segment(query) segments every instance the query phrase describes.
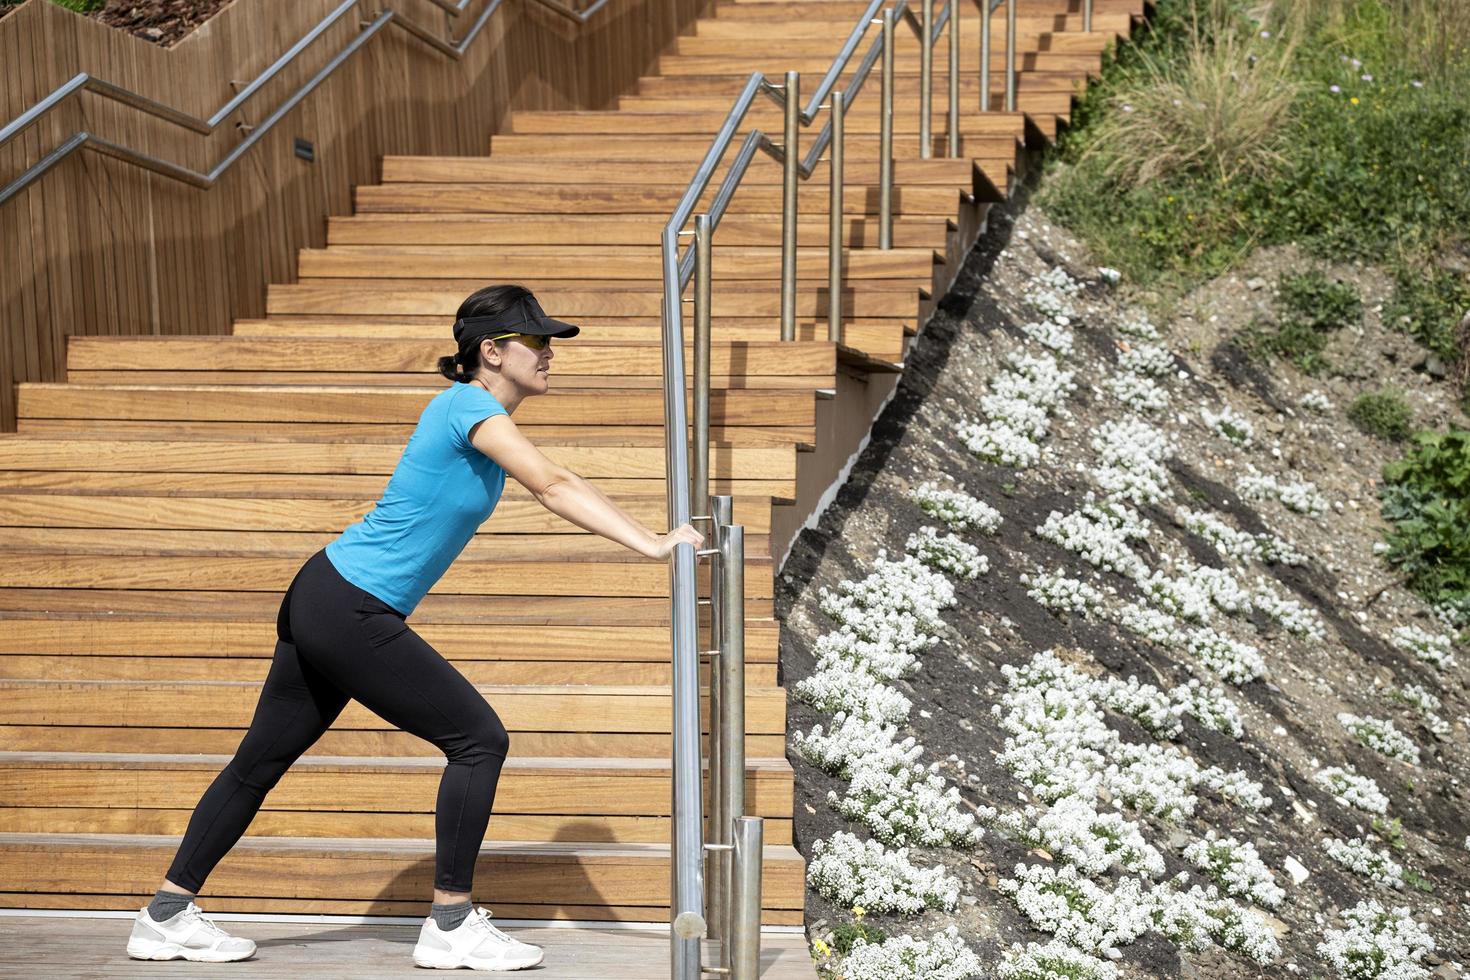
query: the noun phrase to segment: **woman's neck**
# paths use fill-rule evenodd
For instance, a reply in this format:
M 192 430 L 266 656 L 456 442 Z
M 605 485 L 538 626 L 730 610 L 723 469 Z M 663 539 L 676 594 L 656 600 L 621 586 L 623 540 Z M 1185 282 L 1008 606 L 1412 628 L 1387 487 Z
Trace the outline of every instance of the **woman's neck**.
M 505 409 L 508 414 L 513 414 L 523 397 L 516 386 L 494 374 L 488 379 L 482 374 L 468 382 L 476 385 L 489 392 Z

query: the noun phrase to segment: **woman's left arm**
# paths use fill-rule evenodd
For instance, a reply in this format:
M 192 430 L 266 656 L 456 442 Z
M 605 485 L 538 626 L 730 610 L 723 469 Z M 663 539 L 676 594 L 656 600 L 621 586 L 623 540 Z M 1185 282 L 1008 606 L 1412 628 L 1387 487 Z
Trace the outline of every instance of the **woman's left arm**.
M 512 477 L 525 486 L 544 507 L 580 527 L 623 545 L 646 557 L 665 559 L 677 544 L 686 543 L 699 547 L 704 537 L 687 523 L 661 536 L 639 522 L 578 474 L 549 460 L 525 438 L 506 414 L 482 420 L 470 432 L 470 441 L 478 450 L 496 461 Z

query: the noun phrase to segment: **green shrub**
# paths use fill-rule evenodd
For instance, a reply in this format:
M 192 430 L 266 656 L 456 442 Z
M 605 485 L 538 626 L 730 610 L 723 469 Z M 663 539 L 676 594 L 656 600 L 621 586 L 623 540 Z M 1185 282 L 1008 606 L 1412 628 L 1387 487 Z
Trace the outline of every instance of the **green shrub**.
M 1267 329 L 1259 325 L 1245 334 L 1241 342 L 1250 350 L 1275 354 L 1291 360 L 1307 374 L 1316 374 L 1327 365 L 1321 355 L 1327 344 L 1330 334 L 1344 327 L 1361 323 L 1362 303 L 1355 287 L 1348 283 L 1329 279 L 1318 270 L 1306 273 L 1286 275 L 1279 280 L 1277 297 L 1278 317 L 1275 329 Z
M 859 921 L 839 925 L 833 931 L 831 944 L 834 951 L 839 954 L 845 956 L 849 953 L 856 940 L 860 938 L 870 944 L 880 944 L 888 938 L 883 931 L 871 925 Z
M 1182 291 L 1227 269 L 1259 245 L 1298 242 L 1314 254 L 1388 261 L 1408 254 L 1407 270 L 1470 228 L 1470 98 L 1470 17 L 1462 0 L 1427 0 L 1402 5 L 1391 0 L 1322 0 L 1274 6 L 1287 13 L 1253 24 L 1236 4 L 1198 0 L 1159 0 L 1157 15 L 1137 43 L 1125 45 L 1083 97 L 1039 197 L 1041 204 L 1085 238 L 1099 261 L 1118 268 L 1136 282 Z M 1223 112 L 1207 117 L 1234 127 L 1202 150 L 1200 140 L 1209 127 L 1177 125 L 1154 114 L 1149 88 L 1162 79 L 1191 78 L 1191 51 L 1204 43 L 1220 59 L 1246 49 L 1258 59 L 1250 71 L 1216 76 L 1215 97 L 1245 101 L 1266 76 L 1260 69 L 1290 68 L 1280 85 L 1293 87 L 1290 106 L 1269 116 L 1282 140 L 1247 138 L 1260 117 Z M 1137 183 L 1140 170 L 1113 161 L 1143 143 L 1166 138 L 1171 145 L 1158 153 L 1171 163 L 1149 183 Z
M 1349 405 L 1346 413 L 1349 420 L 1363 432 L 1390 441 L 1402 441 L 1411 433 L 1412 411 L 1399 393 L 1391 388 L 1379 391 L 1360 395 Z
M 1456 429 L 1445 432 L 1422 432 L 1415 437 L 1413 446 L 1401 460 L 1383 467 L 1382 515 L 1392 525 L 1387 534 L 1387 560 L 1407 574 L 1409 586 L 1432 604 L 1454 610 L 1462 624 L 1470 620 L 1470 431 Z
M 1433 269 L 1423 274 L 1416 274 L 1404 269 L 1397 274 L 1394 295 L 1384 308 L 1384 323 L 1409 333 L 1451 365 L 1459 363 L 1467 354 L 1460 350 L 1456 332 L 1459 322 L 1470 309 L 1470 279 L 1446 270 Z

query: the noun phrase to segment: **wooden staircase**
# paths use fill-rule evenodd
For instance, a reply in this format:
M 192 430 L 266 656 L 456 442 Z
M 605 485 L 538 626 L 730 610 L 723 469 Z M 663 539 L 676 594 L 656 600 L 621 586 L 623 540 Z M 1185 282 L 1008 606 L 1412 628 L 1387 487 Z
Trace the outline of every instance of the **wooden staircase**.
M 159 882 L 196 799 L 239 742 L 270 660 L 279 598 L 298 566 L 377 498 L 424 403 L 444 385 L 433 364 L 452 349 L 448 327 L 459 300 L 486 281 L 525 283 L 552 315 L 584 324 L 583 336 L 557 346 L 551 395 L 526 402 L 515 420 L 549 456 L 585 475 L 650 526 L 665 526 L 658 234 L 748 71 L 801 69 L 813 86 L 865 4 L 856 0 L 736 0 L 715 6 L 611 112 L 517 112 L 483 158 L 385 158 L 380 184 L 358 188 L 354 215 L 329 220 L 326 248 L 302 250 L 298 281 L 270 287 L 265 319 L 240 321 L 230 337 L 71 338 L 66 383 L 21 385 L 19 432 L 0 441 L 0 906 L 135 909 Z M 764 922 L 802 924 L 804 862 L 792 844 L 792 771 L 785 758 L 785 692 L 778 685 L 775 565 L 893 386 L 911 336 L 956 273 L 989 204 L 1010 192 L 1025 146 L 1053 137 L 1106 44 L 1130 31 L 1143 0 L 1097 0 L 1092 34 L 1081 33 L 1080 0 L 1021 0 L 1019 113 L 977 112 L 979 13 L 963 5 L 962 159 L 944 159 L 944 75 L 935 71 L 936 159 L 918 160 L 918 49 L 906 30 L 899 45 L 894 249 L 877 250 L 877 74 L 848 115 L 844 345 L 826 339 L 826 178 L 821 169 L 801 191 L 797 342 L 779 343 L 780 168 L 758 157 L 716 235 L 712 384 L 713 492 L 735 495 L 735 518 L 747 527 L 748 801 L 766 821 Z M 477 897 L 505 918 L 667 921 L 670 800 L 668 570 L 560 521 L 511 482 L 496 513 L 411 618 L 417 630 L 479 686 L 510 728 L 512 748 L 477 875 Z M 214 911 L 422 914 L 431 883 L 437 751 L 353 705 L 270 796 L 248 835 L 211 877 L 204 895 Z M 992 106 L 1002 104 L 1005 31 L 997 18 Z M 749 122 L 779 131 L 778 110 L 758 101 Z

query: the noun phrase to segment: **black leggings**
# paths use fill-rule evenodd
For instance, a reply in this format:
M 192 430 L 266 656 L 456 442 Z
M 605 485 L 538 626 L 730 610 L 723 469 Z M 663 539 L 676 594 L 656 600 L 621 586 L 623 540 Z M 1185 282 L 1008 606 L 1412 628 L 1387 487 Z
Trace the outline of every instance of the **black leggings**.
M 270 791 L 292 763 L 325 732 L 352 698 L 390 723 L 441 748 L 448 758 L 437 796 L 435 886 L 447 892 L 469 892 L 509 740 L 502 722 L 473 685 L 405 623 L 403 615 L 341 577 L 322 549 L 306 561 L 287 590 L 278 615 L 278 641 L 253 719 L 233 759 L 205 792 L 191 818 L 167 878 L 197 894 L 210 872 L 242 835 Z

